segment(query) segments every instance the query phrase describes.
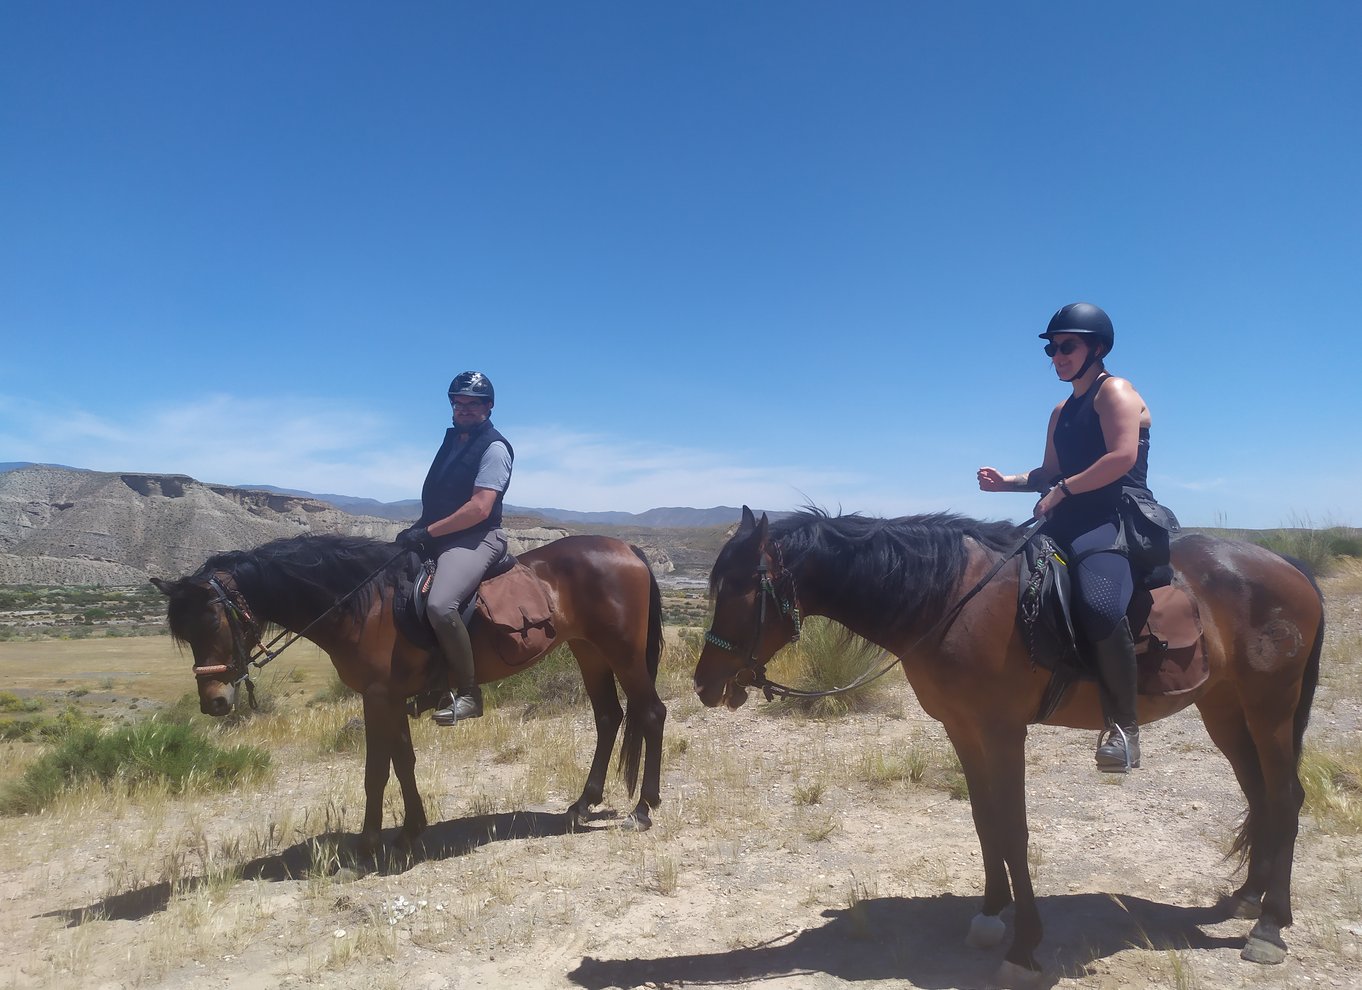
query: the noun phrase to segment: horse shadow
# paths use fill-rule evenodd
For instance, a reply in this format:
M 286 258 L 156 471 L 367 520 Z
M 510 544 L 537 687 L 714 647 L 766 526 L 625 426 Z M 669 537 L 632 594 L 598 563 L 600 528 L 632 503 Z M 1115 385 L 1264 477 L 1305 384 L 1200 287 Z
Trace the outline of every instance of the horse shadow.
M 401 849 L 396 841 L 401 831 L 397 828 L 385 830 L 383 847 L 373 856 L 362 855 L 355 834 L 330 832 L 301 841 L 275 853 L 253 859 L 239 867 L 241 880 L 294 881 L 320 875 L 347 881 L 367 875 L 398 875 L 421 863 L 460 857 L 490 843 L 566 835 L 569 831 L 567 814 L 525 811 L 494 814 L 484 814 L 432 824 L 410 849 Z M 59 908 L 39 916 L 60 918 L 70 928 L 91 920 L 138 920 L 165 909 L 173 896 L 193 891 L 208 882 L 208 877 L 196 876 L 177 881 L 164 881 L 105 897 L 83 907 Z M 573 829 L 578 834 L 607 830 L 623 817 L 614 811 L 600 811 L 588 817 L 589 824 Z
M 930 897 L 869 898 L 849 908 L 822 911 L 825 923 L 754 946 L 703 954 L 607 960 L 586 957 L 566 977 L 572 984 L 590 990 L 612 987 L 746 983 L 791 976 L 825 974 L 846 982 L 906 979 L 923 990 L 988 987 L 1006 949 L 1006 941 L 995 949 L 977 950 L 964 945 L 964 936 L 980 902 L 977 897 L 947 894 Z M 1204 934 L 1199 927 L 1228 919 L 1229 911 L 1223 907 L 1191 908 L 1126 896 L 1086 893 L 1037 899 L 1045 925 L 1045 939 L 1037 956 L 1045 971 L 1038 986 L 1052 988 L 1062 979 L 1093 975 L 1093 962 L 1132 947 L 1171 951 L 1242 947 L 1243 940 Z

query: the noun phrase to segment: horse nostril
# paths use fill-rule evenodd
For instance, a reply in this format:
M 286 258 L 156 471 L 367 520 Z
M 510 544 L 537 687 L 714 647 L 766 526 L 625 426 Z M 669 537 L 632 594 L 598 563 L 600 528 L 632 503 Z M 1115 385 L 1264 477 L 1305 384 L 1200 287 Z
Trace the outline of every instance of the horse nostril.
M 222 717 L 228 714 L 231 709 L 231 705 L 228 699 L 219 696 L 200 703 L 201 712 L 208 715 L 216 717 Z

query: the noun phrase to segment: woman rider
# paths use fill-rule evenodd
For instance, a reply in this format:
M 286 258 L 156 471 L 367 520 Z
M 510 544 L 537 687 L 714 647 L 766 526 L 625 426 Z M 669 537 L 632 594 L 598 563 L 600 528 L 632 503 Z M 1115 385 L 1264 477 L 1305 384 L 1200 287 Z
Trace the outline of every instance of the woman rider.
M 1136 711 L 1137 671 L 1133 641 L 1126 614 L 1136 584 L 1121 535 L 1123 490 L 1153 502 L 1146 483 L 1151 415 L 1141 396 L 1127 380 L 1109 375 L 1102 362 L 1114 345 L 1114 326 L 1105 312 L 1093 304 L 1078 302 L 1059 309 L 1041 335 L 1057 376 L 1072 386 L 1072 395 L 1054 408 L 1050 417 L 1043 465 L 1023 475 L 1004 475 L 991 466 L 978 469 L 979 488 L 988 492 L 1033 490 L 1044 493 L 1033 513 L 1046 519 L 1045 532 L 1068 551 L 1068 563 L 1078 591 L 1074 616 L 1080 636 L 1088 642 L 1099 674 L 1108 729 L 1095 754 L 1099 769 L 1118 773 L 1140 766 L 1139 728 Z

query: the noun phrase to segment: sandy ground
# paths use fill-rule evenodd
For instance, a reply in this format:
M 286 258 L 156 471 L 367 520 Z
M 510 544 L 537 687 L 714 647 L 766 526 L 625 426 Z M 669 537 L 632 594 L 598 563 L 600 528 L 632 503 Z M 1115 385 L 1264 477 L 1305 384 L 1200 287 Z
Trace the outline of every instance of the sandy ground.
M 279 751 L 272 779 L 245 792 L 146 806 L 131 801 L 6 821 L 0 872 L 0 985 L 19 987 L 446 987 L 607 988 L 753 985 L 782 990 L 874 985 L 926 988 L 986 987 L 1005 949 L 969 949 L 962 940 L 981 897 L 982 873 L 968 803 L 929 783 L 950 776 L 943 735 L 899 683 L 891 713 L 824 722 L 772 717 L 753 704 L 736 713 L 705 710 L 681 692 L 671 695 L 663 804 L 649 833 L 625 833 L 615 821 L 632 804 L 613 781 L 604 815 L 585 834 L 564 834 L 561 811 L 576 795 L 592 730 L 582 714 L 560 716 L 555 737 L 517 727 L 517 713 L 500 712 L 481 720 L 498 741 L 466 746 L 423 728 L 418 741 L 422 787 L 434 821 L 418 857 L 340 872 L 314 842 L 356 828 L 362 799 L 358 752 L 321 759 Z M 1031 860 L 1046 934 L 1040 952 L 1046 987 L 1362 987 L 1362 840 L 1304 818 L 1295 860 L 1296 925 L 1285 933 L 1292 952 L 1281 966 L 1259 967 L 1238 958 L 1250 921 L 1217 921 L 1210 907 L 1237 884 L 1224 857 L 1244 806 L 1236 784 L 1192 711 L 1151 726 L 1144 734 L 1145 767 L 1127 779 L 1097 774 L 1090 765 L 1093 734 L 1040 727 L 1027 747 Z M 1331 600 L 1334 628 L 1308 740 L 1313 747 L 1357 745 L 1362 618 L 1356 593 Z M 929 782 L 881 781 L 867 769 L 910 751 L 931 754 Z M 575 771 L 534 776 L 535 753 L 561 745 Z M 505 741 L 523 730 L 526 753 Z

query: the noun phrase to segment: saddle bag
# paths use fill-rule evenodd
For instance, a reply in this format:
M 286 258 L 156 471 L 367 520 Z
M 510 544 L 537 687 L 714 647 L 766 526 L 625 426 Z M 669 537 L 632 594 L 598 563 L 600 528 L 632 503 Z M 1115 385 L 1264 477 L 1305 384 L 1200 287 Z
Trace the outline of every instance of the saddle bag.
M 554 610 L 543 585 L 528 567 L 518 562 L 503 573 L 484 580 L 479 587 L 476 605 L 478 621 L 486 624 L 493 647 L 503 663 L 512 667 L 522 666 L 547 651 L 555 639 Z
M 1120 500 L 1120 540 L 1123 544 L 1138 586 L 1150 590 L 1169 585 L 1173 578 L 1170 543 L 1172 534 L 1180 533 L 1180 525 L 1173 512 L 1153 499 L 1148 493 L 1139 488 L 1123 488 Z

